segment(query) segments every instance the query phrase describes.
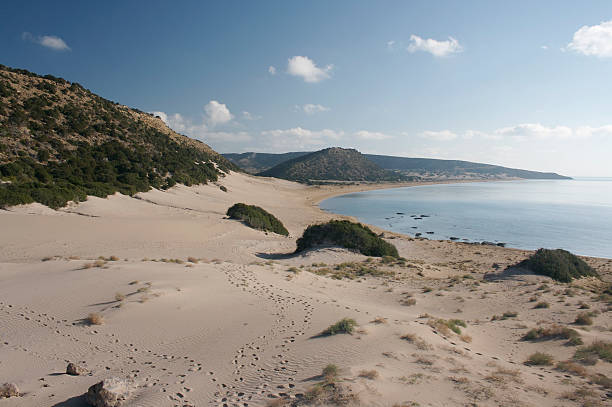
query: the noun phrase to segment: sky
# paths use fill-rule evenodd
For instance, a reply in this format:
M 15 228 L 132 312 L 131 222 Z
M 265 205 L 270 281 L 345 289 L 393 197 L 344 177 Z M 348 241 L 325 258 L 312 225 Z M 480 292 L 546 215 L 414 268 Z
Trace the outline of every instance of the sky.
M 109 1 L 105 2 L 59 1 L 1 2 L 0 63 L 73 81 L 110 100 L 159 115 L 172 129 L 205 142 L 220 152 L 269 152 L 312 151 L 331 146 L 352 147 L 366 153 L 402 156 L 468 160 L 534 170 L 558 172 L 569 176 L 612 176 L 612 2 L 606 1 L 333 1 Z

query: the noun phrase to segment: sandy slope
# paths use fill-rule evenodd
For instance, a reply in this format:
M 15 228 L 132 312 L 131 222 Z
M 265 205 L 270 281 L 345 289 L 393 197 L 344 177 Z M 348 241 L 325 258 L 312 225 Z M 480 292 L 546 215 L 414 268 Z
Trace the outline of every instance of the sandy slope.
M 331 362 L 341 367 L 341 379 L 357 394 L 363 405 L 385 406 L 400 405 L 500 405 L 565 406 L 606 404 L 606 389 L 590 379 L 555 370 L 553 366 L 529 367 L 521 363 L 534 351 L 551 353 L 557 361 L 571 358 L 576 348 L 560 340 L 529 342 L 519 340 L 529 328 L 559 323 L 576 329 L 588 345 L 595 339 L 612 340 L 609 306 L 588 291 L 557 284 L 538 276 L 503 274 L 501 270 L 527 256 L 524 251 L 447 242 L 420 241 L 385 233 L 408 261 L 404 264 L 380 264 L 378 260 L 367 263 L 388 272 L 389 276 L 338 280 L 315 273 L 339 263 L 367 261 L 364 256 L 333 248 L 288 257 L 305 225 L 332 217 L 317 208 L 316 203 L 328 195 L 363 187 L 309 187 L 285 181 L 232 174 L 219 181 L 229 192 L 212 185 L 143 193 L 134 198 L 118 195 L 105 199 L 95 198 L 56 212 L 34 204 L 0 213 L 0 382 L 16 382 L 25 396 L 0 401 L 0 406 L 84 406 L 82 395 L 95 381 L 114 376 L 133 378 L 138 387 L 128 405 L 143 406 L 265 405 L 278 397 L 303 393 L 320 379 L 321 369 Z M 252 230 L 224 216 L 226 209 L 235 202 L 258 204 L 279 217 L 291 233 L 289 238 Z M 316 338 L 317 334 L 342 317 L 355 318 L 359 324 L 356 334 Z M 590 327 L 571 326 L 583 302 L 599 313 Z M 429 325 L 437 318 L 466 320 L 461 336 Z M 63 374 L 68 360 L 89 368 L 91 375 L 74 377 Z M 612 273 L 612 261 L 589 259 L 608 280 Z M 586 370 L 612 376 L 611 364 L 601 361 Z M 82 320 L 91 312 L 103 316 L 105 324 L 89 326 Z M 491 316 L 515 310 L 517 317 L 491 321 Z M 549 309 L 534 309 L 535 302 L 548 301 Z M 360 377 L 360 372 L 375 370 L 374 379 Z M 95 262 L 99 255 L 117 260 Z M 413 333 L 412 342 L 400 336 Z

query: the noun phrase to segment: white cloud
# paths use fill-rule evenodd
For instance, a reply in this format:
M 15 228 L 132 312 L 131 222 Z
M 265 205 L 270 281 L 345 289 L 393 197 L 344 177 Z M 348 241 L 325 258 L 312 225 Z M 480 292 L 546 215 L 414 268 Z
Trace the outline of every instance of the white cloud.
M 540 48 L 544 50 L 548 50 L 550 48 L 546 45 L 542 45 Z
M 209 125 L 214 126 L 226 123 L 232 120 L 233 116 L 225 104 L 220 103 L 212 99 L 208 104 L 204 106 L 204 110 L 207 117 L 206 121 Z
M 440 131 L 425 131 L 419 134 L 420 137 L 436 140 L 441 141 L 446 141 L 455 139 L 459 136 L 457 134 L 452 132 L 449 130 L 444 130 Z
M 277 70 L 276 69 L 274 66 L 269 66 L 268 69 L 268 73 L 272 75 L 276 75 Z
M 502 128 L 495 130 L 493 134 L 504 136 L 531 138 L 535 137 L 538 138 L 569 138 L 574 136 L 574 132 L 571 128 L 564 126 L 548 127 L 538 123 L 526 123 Z
M 392 136 L 379 132 L 374 132 L 363 130 L 362 130 L 355 133 L 355 136 L 361 139 L 366 140 L 384 140 L 392 138 Z
M 248 120 L 257 120 L 261 119 L 261 116 L 258 116 L 251 113 L 247 111 L 243 111 L 242 114 L 243 119 Z
M 62 38 L 56 36 L 50 35 L 39 36 L 35 37 L 30 32 L 25 32 L 21 34 L 23 40 L 32 42 L 51 49 L 58 51 L 70 51 L 71 49 Z
M 457 133 L 450 130 L 434 131 L 426 131 L 419 133 L 420 137 L 426 138 L 438 141 L 448 141 L 460 138 L 463 140 L 478 139 L 495 140 L 502 140 L 505 138 L 513 138 L 525 140 L 534 139 L 582 139 L 592 137 L 612 137 L 612 125 L 607 125 L 598 127 L 586 126 L 581 126 L 573 128 L 566 126 L 546 126 L 539 123 L 526 123 L 499 128 L 489 132 L 474 130 L 468 130 L 461 133 Z M 408 135 L 406 132 L 402 135 Z
M 391 40 L 386 43 L 388 51 L 389 50 L 393 50 L 394 49 L 395 41 L 393 40 Z
M 409 52 L 413 53 L 419 51 L 428 52 L 437 57 L 444 57 L 455 53 L 459 53 L 463 51 L 463 48 L 455 38 L 449 36 L 448 40 L 440 41 L 433 39 L 424 39 L 416 35 L 411 35 L 410 40 L 411 42 L 407 49 Z
M 297 105 L 296 104 L 295 109 L 298 111 L 302 111 L 307 114 L 309 115 L 313 115 L 317 113 L 328 111 L 331 109 L 329 108 L 319 104 L 306 104 L 301 106 Z
M 582 27 L 574 33 L 572 41 L 568 44 L 567 48 L 588 56 L 608 57 L 612 57 L 612 20 L 610 21 L 602 22 L 601 24 L 592 26 L 584 26 Z
M 316 146 L 326 145 L 333 141 L 336 141 L 340 139 L 344 136 L 344 132 L 340 131 L 340 132 L 328 129 L 318 130 L 318 131 L 306 129 L 299 127 L 294 127 L 296 128 L 271 130 L 261 132 L 262 136 L 270 138 L 269 145 L 274 145 L 275 149 L 292 148 L 309 148 Z
M 213 141 L 219 143 L 229 142 L 229 143 L 250 141 L 253 138 L 248 133 L 243 131 L 239 132 L 222 132 L 210 130 L 204 121 L 200 124 L 194 124 L 191 120 L 184 118 L 181 114 L 177 113 L 170 115 L 161 111 L 149 112 L 160 117 L 163 122 L 170 128 L 178 133 L 184 134 L 190 137 L 201 140 L 205 142 Z
M 304 79 L 305 82 L 312 83 L 319 82 L 330 77 L 330 73 L 333 68 L 333 65 L 328 65 L 324 68 L 319 68 L 310 58 L 303 56 L 295 56 L 288 59 L 287 73 L 294 76 L 298 76 Z

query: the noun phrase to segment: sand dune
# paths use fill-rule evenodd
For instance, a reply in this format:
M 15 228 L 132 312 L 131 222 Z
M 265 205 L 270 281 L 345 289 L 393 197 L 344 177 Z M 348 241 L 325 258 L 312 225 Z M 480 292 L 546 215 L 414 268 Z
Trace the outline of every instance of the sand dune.
M 397 246 L 406 263 L 384 263 L 338 248 L 327 248 L 289 257 L 306 225 L 334 217 L 319 210 L 316 203 L 328 195 L 356 190 L 365 186 L 311 187 L 285 181 L 232 174 L 220 180 L 228 193 L 213 184 L 142 193 L 134 197 L 116 195 L 106 199 L 94 198 L 55 212 L 35 204 L 0 212 L 0 382 L 16 382 L 24 396 L 0 401 L 2 406 L 86 406 L 83 396 L 89 386 L 107 377 L 131 378 L 137 387 L 126 406 L 261 406 L 284 397 L 298 397 L 319 381 L 322 368 L 331 363 L 340 367 L 339 381 L 350 388 L 364 406 L 435 406 L 462 405 L 552 406 L 607 405 L 611 389 L 589 377 L 597 373 L 612 376 L 611 364 L 600 360 L 587 368 L 587 377 L 560 371 L 551 366 L 527 366 L 522 363 L 535 351 L 550 353 L 556 361 L 571 359 L 577 347 L 566 345 L 565 339 L 531 342 L 520 339 L 530 328 L 560 324 L 577 330 L 586 345 L 596 340 L 612 341 L 609 305 L 584 289 L 554 283 L 548 278 L 525 275 L 499 275 L 503 269 L 528 255 L 520 250 L 411 239 L 385 231 L 385 236 Z M 289 238 L 256 231 L 225 217 L 226 208 L 237 202 L 259 205 L 280 218 L 290 232 Z M 348 269 L 359 264 L 385 272 L 386 276 L 334 280 L 334 267 Z M 324 328 L 346 316 L 359 324 L 354 334 L 316 337 Z M 586 311 L 597 311 L 592 327 L 571 324 L 579 313 Z M 438 320 L 461 319 L 467 324 L 459 335 L 441 326 Z M 612 271 L 611 260 L 588 259 L 609 282 Z M 63 374 L 69 360 L 90 370 L 90 375 L 70 376 Z M 102 325 L 89 325 L 84 320 L 91 312 L 104 319 Z M 518 314 L 504 319 L 491 319 L 510 310 Z M 547 302 L 550 308 L 534 308 L 537 302 Z

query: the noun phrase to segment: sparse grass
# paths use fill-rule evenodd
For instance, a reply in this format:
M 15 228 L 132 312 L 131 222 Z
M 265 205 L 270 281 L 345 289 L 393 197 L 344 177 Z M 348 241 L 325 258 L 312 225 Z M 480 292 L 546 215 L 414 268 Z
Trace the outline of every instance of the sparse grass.
M 593 320 L 590 313 L 585 312 L 581 312 L 583 313 L 578 314 L 574 322 L 574 324 L 578 325 L 582 325 L 584 326 L 593 324 Z
M 513 382 L 519 384 L 523 382 L 520 376 L 521 374 L 519 370 L 509 369 L 499 367 L 489 375 L 485 377 L 485 380 L 495 384 L 505 386 L 509 382 Z
M 450 335 L 450 330 L 460 336 L 462 332 L 461 327 L 465 328 L 467 325 L 463 320 L 455 319 L 446 320 L 442 319 L 430 319 L 427 324 L 446 335 Z
M 580 403 L 581 407 L 596 407 L 602 405 L 597 394 L 591 389 L 585 387 L 581 387 L 573 391 L 569 391 L 562 394 L 560 398 L 569 400 Z
M 98 313 L 90 313 L 85 320 L 86 323 L 90 325 L 101 325 L 105 322 L 103 316 Z
M 346 262 L 338 264 L 332 267 L 328 267 L 323 264 L 323 267 L 309 269 L 309 271 L 317 275 L 328 276 L 334 279 L 340 280 L 346 278 L 352 280 L 363 277 L 369 276 L 373 277 L 392 276 L 395 274 L 394 272 L 380 269 L 375 265 L 370 262 L 363 261 L 365 262 Z
M 378 324 L 386 324 L 388 322 L 387 319 L 388 318 L 380 317 L 376 317 L 374 320 L 370 321 L 371 323 Z
M 433 347 L 421 338 L 415 334 L 409 333 L 408 333 L 401 336 L 399 338 L 407 341 L 413 344 L 420 350 L 429 350 L 433 349 Z
M 301 270 L 296 267 L 290 267 L 287 271 L 295 274 L 299 274 Z
M 540 301 L 542 302 L 539 302 L 532 308 L 537 309 L 546 309 L 550 307 L 549 303 L 545 301 Z
M 119 258 L 116 256 L 113 255 L 111 256 L 106 260 L 111 261 L 119 261 Z
M 557 363 L 555 369 L 578 376 L 585 377 L 587 376 L 587 370 L 583 366 L 571 361 L 561 361 Z
M 337 378 L 339 374 L 339 367 L 334 364 L 328 364 L 322 371 L 321 377 L 322 376 L 326 382 L 330 383 L 336 381 Z
M 505 320 L 510 318 L 514 318 L 518 316 L 518 313 L 513 311 L 505 311 L 501 316 L 497 315 L 492 316 L 491 321 L 501 320 Z
M 187 258 L 187 261 L 191 263 L 197 264 L 199 261 L 199 259 L 190 256 L 190 257 Z
M 359 372 L 358 377 L 365 378 L 370 380 L 374 380 L 378 378 L 379 376 L 379 372 L 375 370 L 363 370 Z
M 472 341 L 472 337 L 470 335 L 464 334 L 462 334 L 459 336 L 462 341 L 467 343 L 471 343 Z
M 400 300 L 400 304 L 406 306 L 412 306 L 416 304 L 416 299 L 414 298 L 407 298 Z
M 130 282 L 129 281 L 128 285 L 135 285 L 139 283 L 139 281 L 137 280 L 135 280 Z
M 540 352 L 532 353 L 524 363 L 526 365 L 531 366 L 535 366 L 552 365 L 554 359 L 552 355 L 545 353 Z
M 115 301 L 116 301 L 120 302 L 125 300 L 126 296 L 124 294 L 120 293 L 116 293 L 115 296 Z
M 595 364 L 598 358 L 607 362 L 612 363 L 612 343 L 608 342 L 599 341 L 595 341 L 591 345 L 580 347 L 582 348 L 577 349 L 574 356 L 574 360 L 578 361 L 584 364 Z
M 601 373 L 597 373 L 595 374 L 590 376 L 590 379 L 596 384 L 603 387 L 608 390 L 612 389 L 612 379 Z
M 320 333 L 321 335 L 328 336 L 339 334 L 352 334 L 354 330 L 358 323 L 353 319 L 349 318 L 343 318 L 343 319 L 330 326 Z

